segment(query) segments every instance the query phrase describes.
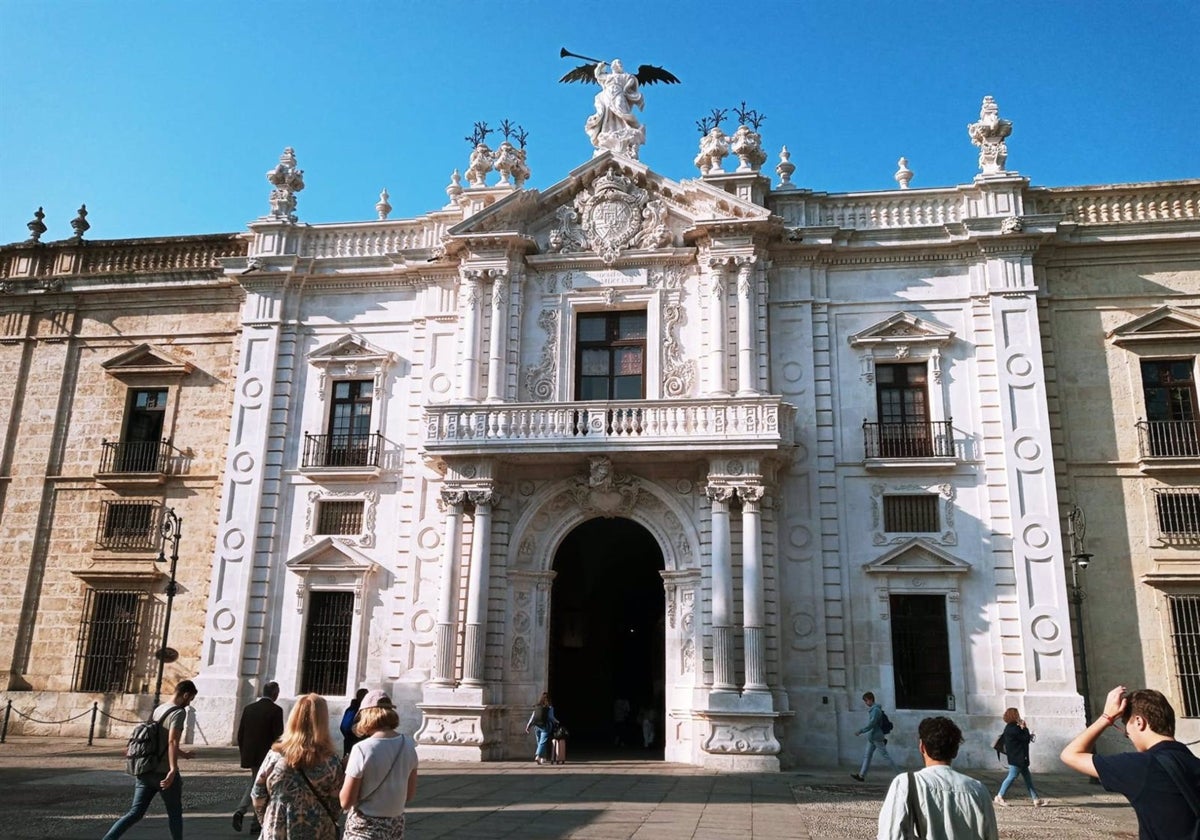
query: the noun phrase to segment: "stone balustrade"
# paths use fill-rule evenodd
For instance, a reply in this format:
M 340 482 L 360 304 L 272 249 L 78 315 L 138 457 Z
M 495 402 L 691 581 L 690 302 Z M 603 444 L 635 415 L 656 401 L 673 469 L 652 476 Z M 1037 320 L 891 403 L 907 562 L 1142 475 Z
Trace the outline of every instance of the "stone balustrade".
M 585 451 L 597 449 L 653 449 L 658 445 L 677 450 L 683 441 L 706 450 L 725 446 L 762 449 L 791 445 L 794 440 L 794 407 L 773 396 L 692 400 L 648 400 L 644 401 L 445 405 L 426 408 L 426 450 L 438 454 L 481 452 L 493 446 L 511 454 L 526 445 L 530 450 Z
M 1081 224 L 1113 224 L 1168 220 L 1200 220 L 1200 180 L 1134 187 L 1050 188 L 1030 190 L 1026 201 L 1027 213 L 1061 215 L 1064 220 Z
M 821 201 L 815 221 L 809 224 L 856 229 L 883 229 L 930 226 L 959 222 L 966 214 L 966 199 L 962 193 L 956 191 L 915 193 L 896 197 L 873 194 L 856 196 L 852 194 L 826 198 Z
M 351 225 L 324 225 L 306 230 L 302 233 L 300 256 L 317 258 L 380 257 L 407 250 L 432 248 L 438 245 L 446 229 L 445 223 L 437 219 L 423 219 L 400 222 L 379 222 Z
M 220 234 L 204 236 L 166 239 L 108 240 L 78 242 L 20 243 L 0 247 L 0 278 L 33 278 L 57 276 L 135 275 L 145 273 L 164 273 L 220 269 L 220 259 L 245 255 L 247 248 L 246 240 L 240 234 Z

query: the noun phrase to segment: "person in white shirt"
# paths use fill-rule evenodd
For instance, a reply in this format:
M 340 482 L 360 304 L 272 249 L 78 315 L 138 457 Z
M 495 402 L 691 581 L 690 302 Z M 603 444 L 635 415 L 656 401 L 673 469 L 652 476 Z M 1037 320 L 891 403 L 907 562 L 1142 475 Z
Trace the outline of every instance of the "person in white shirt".
M 399 716 L 388 695 L 381 690 L 368 692 L 360 706 L 353 732 L 361 738 L 351 749 L 345 770 L 345 779 L 340 796 L 340 804 L 348 812 L 343 837 L 347 840 L 402 840 L 404 833 L 404 814 L 406 805 L 416 793 L 418 758 L 412 738 L 398 732 Z
M 950 765 L 963 741 L 961 730 L 948 718 L 939 716 L 923 719 L 918 728 L 919 747 L 925 766 L 922 770 L 898 775 L 892 782 L 878 818 L 878 840 L 902 840 L 914 836 L 930 840 L 998 840 L 999 834 L 991 796 L 982 783 L 952 769 Z

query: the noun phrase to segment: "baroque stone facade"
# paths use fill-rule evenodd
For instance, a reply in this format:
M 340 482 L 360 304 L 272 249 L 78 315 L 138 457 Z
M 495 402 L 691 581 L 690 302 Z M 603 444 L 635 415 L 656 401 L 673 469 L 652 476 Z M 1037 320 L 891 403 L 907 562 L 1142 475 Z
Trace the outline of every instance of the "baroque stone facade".
M 271 174 L 270 212 L 248 225 L 247 250 L 223 254 L 211 287 L 222 289 L 225 367 L 210 365 L 229 402 L 211 401 L 195 435 L 227 434 L 213 478 L 189 503 L 216 512 L 202 628 L 194 623 L 180 667 L 199 665 L 197 711 L 210 738 L 231 738 L 238 710 L 271 674 L 289 695 L 318 689 L 338 703 L 360 685 L 388 689 L 426 757 L 471 761 L 528 756 L 528 709 L 549 686 L 573 729 L 605 733 L 612 702 L 633 698 L 668 760 L 739 770 L 856 760 L 863 691 L 874 690 L 902 732 L 936 710 L 956 716 L 968 737 L 960 763 L 986 765 L 1000 713 L 1014 705 L 1036 723 L 1045 767 L 1083 720 L 1070 558 L 1091 551 L 1083 629 L 1088 651 L 1112 650 L 1133 635 L 1149 639 L 1141 676 L 1184 704 L 1171 622 L 1200 592 L 1189 526 L 1200 455 L 1185 442 L 1194 417 L 1162 418 L 1148 376 L 1165 362 L 1180 406 L 1200 330 L 1200 181 L 1067 189 L 1039 189 L 1005 166 L 1012 127 L 989 97 L 967 140 L 980 146 L 980 174 L 957 187 L 916 189 L 903 158 L 896 191 L 828 194 L 803 189 L 785 149 L 774 186 L 764 173 L 763 138 L 746 124 L 720 144 L 706 131 L 694 179 L 677 180 L 645 167 L 632 147 L 595 143 L 589 160 L 544 190 L 528 189 L 525 147 L 490 186 L 496 155 L 480 141 L 445 207 L 414 219 L 393 220 L 384 195 L 376 221 L 313 226 L 297 221 L 303 175 L 290 148 Z M 169 310 L 160 295 L 140 328 L 148 351 L 177 368 Z M 638 642 L 596 641 L 598 620 L 649 603 L 623 630 Z M 1088 662 L 1093 702 L 1119 674 L 1107 658 Z M 5 509 L 29 502 L 10 460 Z M 57 657 L 78 656 L 63 622 Z M 1073 507 L 1085 509 L 1092 525 L 1081 543 Z M 916 762 L 910 739 L 896 739 L 900 758 Z M 36 545 L 11 562 L 36 569 Z M 111 354 L 107 376 L 134 362 Z M 741 164 L 731 173 L 721 164 L 731 147 Z

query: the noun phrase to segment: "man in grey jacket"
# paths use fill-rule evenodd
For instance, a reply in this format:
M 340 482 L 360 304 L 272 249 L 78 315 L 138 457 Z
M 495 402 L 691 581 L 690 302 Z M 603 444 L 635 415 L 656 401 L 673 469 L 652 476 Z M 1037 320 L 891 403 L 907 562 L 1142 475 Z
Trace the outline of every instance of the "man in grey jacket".
M 866 725 L 855 733 L 858 735 L 867 734 L 867 742 L 862 763 L 859 772 L 850 774 L 852 778 L 860 782 L 864 781 L 869 770 L 874 752 L 878 750 L 883 759 L 887 761 L 893 771 L 898 773 L 901 769 L 892 758 L 886 748 L 886 737 L 882 730 L 883 709 L 876 702 L 874 693 L 868 691 L 862 695 L 868 711 L 868 720 Z

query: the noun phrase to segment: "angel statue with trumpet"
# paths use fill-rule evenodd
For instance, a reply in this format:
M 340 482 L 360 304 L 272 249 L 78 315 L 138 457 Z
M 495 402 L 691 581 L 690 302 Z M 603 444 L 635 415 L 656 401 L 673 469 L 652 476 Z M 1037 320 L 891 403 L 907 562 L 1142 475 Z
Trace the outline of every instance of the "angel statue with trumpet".
M 659 82 L 678 85 L 679 78 L 659 66 L 641 65 L 636 74 L 625 73 L 621 59 L 612 59 L 610 70 L 605 62 L 569 52 L 565 48 L 560 51 L 560 57 L 582 58 L 587 62 L 567 73 L 559 81 L 563 83 L 578 82 L 599 84 L 601 89 L 594 99 L 595 113 L 588 118 L 585 124 L 585 130 L 598 154 L 608 149 L 637 160 L 640 146 L 645 143 L 645 130 L 633 112 L 634 107 L 644 109 L 644 99 L 639 86 Z

